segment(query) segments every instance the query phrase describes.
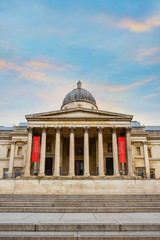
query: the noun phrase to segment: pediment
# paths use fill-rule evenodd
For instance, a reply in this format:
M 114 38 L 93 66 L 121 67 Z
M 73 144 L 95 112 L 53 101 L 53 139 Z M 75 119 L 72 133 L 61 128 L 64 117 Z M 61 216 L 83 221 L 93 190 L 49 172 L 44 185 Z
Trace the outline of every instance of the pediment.
M 71 109 L 55 111 L 47 112 L 40 113 L 27 115 L 25 116 L 28 121 L 39 121 L 43 120 L 47 121 L 56 120 L 69 120 L 69 119 L 73 120 L 77 120 L 81 119 L 85 120 L 89 119 L 96 120 L 105 120 L 103 119 L 110 120 L 121 120 L 121 121 L 125 120 L 131 121 L 133 117 L 132 115 L 123 114 L 119 113 L 105 111 L 88 109 L 80 108 L 74 108 L 76 109 Z

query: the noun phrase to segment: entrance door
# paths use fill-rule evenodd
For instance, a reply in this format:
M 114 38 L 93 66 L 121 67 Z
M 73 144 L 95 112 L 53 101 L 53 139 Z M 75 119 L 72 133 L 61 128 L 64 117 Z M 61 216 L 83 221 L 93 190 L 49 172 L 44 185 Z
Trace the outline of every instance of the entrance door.
M 106 175 L 113 175 L 113 158 L 106 158 Z
M 79 175 L 82 176 L 83 174 L 84 165 L 83 160 L 76 160 L 75 163 L 75 175 Z
M 45 175 L 52 175 L 52 168 L 53 162 L 53 158 L 46 158 L 45 161 Z

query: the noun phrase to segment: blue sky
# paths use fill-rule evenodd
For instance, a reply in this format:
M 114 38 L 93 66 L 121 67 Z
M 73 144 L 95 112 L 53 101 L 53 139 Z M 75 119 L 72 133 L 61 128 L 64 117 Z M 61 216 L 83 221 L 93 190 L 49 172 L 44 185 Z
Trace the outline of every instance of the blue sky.
M 78 80 L 81 80 L 84 88 L 91 92 L 96 99 L 99 109 L 130 114 L 134 115 L 134 119 L 146 125 L 160 125 L 160 0 L 154 0 L 75 0 L 0 0 L 0 81 L 1 85 L 0 90 L 0 125 L 10 125 L 17 124 L 21 121 L 25 121 L 25 114 L 49 111 L 60 109 L 63 99 L 67 93 L 75 87 Z

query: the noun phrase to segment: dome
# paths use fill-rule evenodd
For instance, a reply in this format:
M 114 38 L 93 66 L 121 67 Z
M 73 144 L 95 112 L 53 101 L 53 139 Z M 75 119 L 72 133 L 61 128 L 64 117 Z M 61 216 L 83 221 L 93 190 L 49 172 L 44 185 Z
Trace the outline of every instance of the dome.
M 76 107 L 83 107 L 88 108 L 97 109 L 97 107 L 95 99 L 92 95 L 91 93 L 86 90 L 82 88 L 81 89 L 82 83 L 79 81 L 77 84 L 77 88 L 69 92 L 65 97 L 63 101 L 61 109 Z M 68 104 L 70 103 L 77 103 L 75 104 Z M 89 104 L 84 104 L 87 103 Z M 67 107 L 68 106 L 70 107 Z

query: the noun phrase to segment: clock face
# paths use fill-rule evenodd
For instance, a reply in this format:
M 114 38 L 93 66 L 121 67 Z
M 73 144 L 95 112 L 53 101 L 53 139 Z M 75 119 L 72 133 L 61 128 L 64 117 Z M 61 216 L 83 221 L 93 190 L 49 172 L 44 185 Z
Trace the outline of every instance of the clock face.
M 78 156 L 82 156 L 83 154 L 83 149 L 79 147 L 77 148 L 76 149 L 76 155 Z

